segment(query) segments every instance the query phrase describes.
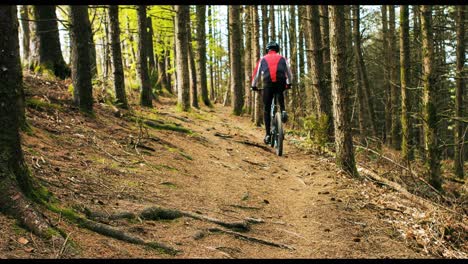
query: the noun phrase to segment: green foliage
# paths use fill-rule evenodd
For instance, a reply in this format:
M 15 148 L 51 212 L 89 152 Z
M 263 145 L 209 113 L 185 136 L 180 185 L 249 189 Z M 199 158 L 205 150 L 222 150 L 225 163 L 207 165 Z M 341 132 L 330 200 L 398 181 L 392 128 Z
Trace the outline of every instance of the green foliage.
M 328 119 L 329 119 L 327 115 L 323 114 L 318 118 L 314 115 L 310 115 L 302 119 L 303 123 L 303 128 L 307 134 L 307 143 L 311 145 L 316 147 L 323 148 L 327 142 L 328 136 L 327 132 L 328 128 Z

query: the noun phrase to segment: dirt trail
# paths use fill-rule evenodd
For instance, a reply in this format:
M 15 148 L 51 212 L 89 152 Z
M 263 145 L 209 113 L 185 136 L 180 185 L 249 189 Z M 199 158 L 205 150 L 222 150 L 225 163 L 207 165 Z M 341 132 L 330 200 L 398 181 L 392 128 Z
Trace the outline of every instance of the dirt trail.
M 236 117 L 230 114 L 230 109 L 217 105 L 214 109 L 204 108 L 188 113 L 176 112 L 173 99 L 161 98 L 155 110 L 142 110 L 141 115 L 192 130 L 193 134 L 148 128 L 148 135 L 156 140 L 144 139 L 140 142 L 151 150 L 127 148 L 126 143 L 137 138 L 140 130 L 135 122 L 127 122 L 113 116 L 110 109 L 102 105 L 96 105 L 96 119 L 81 117 L 76 112 L 29 109 L 28 116 L 34 129 L 33 135 L 24 135 L 23 146 L 28 164 L 36 177 L 66 206 L 79 209 L 85 207 L 108 213 L 126 211 L 136 212 L 149 206 L 160 206 L 194 212 L 228 221 L 242 220 L 247 217 L 262 219 L 264 223 L 252 224 L 250 231 L 242 234 L 287 245 L 295 249 L 280 248 L 240 239 L 230 234 L 213 233 L 206 230 L 218 225 L 186 217 L 161 221 L 110 221 L 112 225 L 144 239 L 163 242 L 182 251 L 173 258 L 426 258 L 425 254 L 409 248 L 390 225 L 382 221 L 382 213 L 370 205 L 367 191 L 369 187 L 339 173 L 331 160 L 300 151 L 286 140 L 283 157 L 276 156 L 273 150 L 241 143 L 253 142 L 263 146 L 263 129 L 254 127 L 248 117 Z M 0 257 L 27 257 L 106 258 L 172 258 L 154 250 L 116 240 L 70 224 L 59 215 L 46 211 L 45 213 L 52 222 L 69 234 L 76 250 L 60 254 L 60 245 L 50 245 L 16 228 L 12 220 L 0 214 L 0 221 L 3 225 L 0 246 Z M 17 242 L 19 237 L 27 237 L 31 250 Z M 60 102 L 66 104 L 68 95 L 62 95 Z

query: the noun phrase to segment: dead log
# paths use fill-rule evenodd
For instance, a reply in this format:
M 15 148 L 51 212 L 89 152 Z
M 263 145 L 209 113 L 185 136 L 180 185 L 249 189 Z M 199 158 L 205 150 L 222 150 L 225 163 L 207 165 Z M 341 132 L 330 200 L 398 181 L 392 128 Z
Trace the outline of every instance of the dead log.
M 234 236 L 238 238 L 244 239 L 249 241 L 271 246 L 287 249 L 291 250 L 295 250 L 295 248 L 289 245 L 283 244 L 278 243 L 262 239 L 249 236 L 236 232 L 228 230 L 217 228 L 209 228 L 208 231 L 213 232 L 219 232 L 229 234 Z

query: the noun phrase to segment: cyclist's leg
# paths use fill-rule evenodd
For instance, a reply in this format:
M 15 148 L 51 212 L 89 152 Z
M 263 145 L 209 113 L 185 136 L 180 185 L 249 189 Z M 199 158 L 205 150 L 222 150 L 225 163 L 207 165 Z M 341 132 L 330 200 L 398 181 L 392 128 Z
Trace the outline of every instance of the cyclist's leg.
M 263 93 L 264 113 L 264 118 L 266 134 L 269 134 L 270 132 L 270 128 L 271 120 L 270 113 L 273 96 L 273 91 L 272 87 L 268 86 L 267 86 L 263 88 Z
M 278 99 L 281 112 L 284 111 L 285 111 L 285 104 L 284 93 L 285 89 L 283 84 L 279 84 L 275 89 L 278 94 Z

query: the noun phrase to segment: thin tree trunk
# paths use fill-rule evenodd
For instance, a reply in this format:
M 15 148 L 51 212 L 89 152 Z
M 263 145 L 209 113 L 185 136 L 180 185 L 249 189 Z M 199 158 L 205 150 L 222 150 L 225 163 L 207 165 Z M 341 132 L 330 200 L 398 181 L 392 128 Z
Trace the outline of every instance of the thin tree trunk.
M 245 112 L 250 115 L 252 112 L 252 93 L 250 90 L 251 85 L 252 63 L 252 31 L 251 14 L 250 16 L 251 10 L 251 6 L 245 6 L 244 10 L 245 16 L 244 24 L 245 26 L 245 33 L 244 31 L 245 39 L 244 65 L 244 73 L 245 79 L 244 86 L 244 104 Z
M 91 73 L 90 52 L 88 40 L 89 40 L 91 32 L 91 28 L 88 15 L 88 6 L 82 5 L 71 5 L 70 8 L 71 33 L 72 55 L 72 78 L 74 89 L 74 100 L 76 105 L 83 111 L 89 113 L 93 111 L 92 77 Z
M 401 143 L 402 157 L 403 160 L 408 161 L 412 158 L 412 149 L 410 143 L 411 122 L 408 109 L 409 107 L 409 98 L 408 94 L 409 78 L 409 65 L 410 61 L 409 46 L 409 9 L 407 5 L 401 5 L 400 8 L 400 64 L 401 86 L 401 117 L 402 139 Z
M 187 62 L 189 66 L 190 83 L 191 99 L 191 103 L 192 107 L 197 108 L 199 108 L 198 99 L 197 78 L 197 77 L 194 54 L 192 42 L 192 34 L 191 25 L 190 18 L 188 22 L 187 20 L 187 27 L 188 35 L 187 33 L 188 43 L 188 60 Z
M 329 19 L 330 41 L 330 53 L 331 69 L 333 108 L 335 133 L 336 163 L 339 167 L 348 173 L 354 176 L 359 176 L 356 168 L 351 131 L 348 93 L 345 82 L 346 71 L 345 42 L 345 35 L 344 6 L 328 6 Z
M 275 16 L 275 5 L 270 5 L 270 34 L 271 38 L 273 41 L 277 41 L 276 38 L 276 33 Z
M 123 72 L 122 57 L 120 43 L 120 38 L 119 15 L 119 7 L 116 5 L 110 5 L 108 9 L 109 14 L 110 26 L 111 44 L 112 58 L 114 73 L 114 86 L 116 97 L 116 105 L 127 110 L 128 104 L 125 91 L 124 70 Z
M 385 102 L 385 125 L 384 134 L 383 136 L 385 141 L 389 146 L 391 143 L 391 133 L 390 133 L 392 125 L 391 106 L 391 98 L 390 74 L 389 67 L 390 67 L 389 60 L 390 62 L 389 53 L 389 43 L 387 15 L 387 6 L 383 4 L 381 8 L 382 16 L 382 33 L 383 39 L 382 43 L 383 47 L 382 48 L 384 56 L 383 68 L 384 74 L 384 80 Z
M 252 36 L 253 36 L 252 40 L 253 42 L 252 47 L 253 53 L 252 51 L 253 68 L 254 70 L 257 63 L 260 59 L 261 54 L 259 42 L 260 34 L 260 26 L 258 14 L 258 10 L 256 5 L 254 5 L 252 13 L 253 27 Z M 255 105 L 254 118 L 254 122 L 256 126 L 260 126 L 263 122 L 263 107 L 262 92 L 255 92 Z
M 155 61 L 154 51 L 153 38 L 153 29 L 152 20 L 151 16 L 148 16 L 147 19 L 147 25 L 146 23 L 147 29 L 147 52 L 149 71 L 150 81 L 152 77 L 154 80 L 156 75 L 157 77 L 157 69 Z M 156 83 L 151 83 L 152 86 Z
M 437 90 L 433 69 L 434 61 L 434 54 L 432 28 L 432 6 L 423 5 L 421 8 L 421 24 L 422 38 L 423 60 L 424 75 L 423 106 L 424 129 L 425 137 L 425 145 L 427 157 L 426 162 L 426 170 L 432 186 L 439 190 L 442 190 L 442 179 L 440 173 L 440 166 L 437 133 L 437 121 L 438 123 L 437 109 L 435 101 Z
M 152 97 L 151 86 L 148 71 L 147 46 L 146 48 L 147 40 L 147 27 L 146 23 L 147 19 L 146 10 L 146 5 L 140 5 L 137 7 L 138 21 L 138 58 L 137 67 L 140 69 L 138 73 L 138 77 L 141 91 L 140 98 L 140 105 L 146 107 L 152 107 Z
M 457 35 L 456 58 L 456 85 L 455 108 L 455 116 L 460 117 L 464 116 L 463 114 L 465 105 L 463 101 L 465 88 L 466 71 L 464 74 L 464 67 L 466 52 L 465 42 L 466 32 L 465 22 L 467 7 L 461 5 L 457 7 Z M 454 167 L 456 176 L 460 178 L 464 178 L 464 155 L 463 151 L 465 147 L 463 143 L 464 139 L 463 134 L 465 125 L 461 122 L 455 121 L 455 136 L 454 140 L 455 144 L 454 159 Z
M 391 144 L 393 148 L 399 150 L 401 146 L 401 142 L 400 129 L 401 129 L 399 103 L 400 99 L 398 83 L 398 66 L 396 54 L 396 45 L 397 45 L 395 29 L 395 9 L 394 5 L 388 5 L 389 11 L 389 48 L 390 78 L 391 82 L 390 84 L 391 88 L 390 92 L 391 100 L 391 116 L 392 120 L 391 125 Z

